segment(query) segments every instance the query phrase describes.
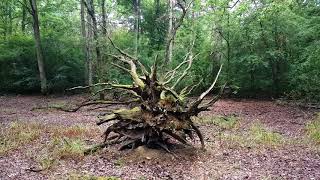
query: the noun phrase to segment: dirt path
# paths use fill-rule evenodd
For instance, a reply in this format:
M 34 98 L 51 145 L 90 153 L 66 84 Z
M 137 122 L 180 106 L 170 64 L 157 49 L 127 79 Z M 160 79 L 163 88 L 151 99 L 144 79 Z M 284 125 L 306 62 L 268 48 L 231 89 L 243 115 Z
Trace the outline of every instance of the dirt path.
M 41 136 L 35 140 L 0 156 L 0 179 L 68 179 L 74 175 L 101 176 L 108 177 L 112 176 L 124 179 L 276 179 L 320 179 L 320 148 L 316 145 L 305 143 L 305 126 L 312 118 L 315 112 L 310 110 L 287 106 L 281 106 L 271 101 L 241 100 L 221 100 L 213 106 L 211 111 L 203 113 L 201 117 L 209 117 L 209 122 L 199 124 L 206 138 L 207 152 L 202 152 L 197 148 L 177 148 L 173 149 L 175 156 L 170 155 L 158 150 L 151 150 L 142 148 L 132 151 L 117 152 L 117 146 L 111 147 L 98 153 L 78 159 L 67 158 L 58 160 L 49 170 L 38 172 L 30 172 L 30 167 L 36 167 L 40 164 L 36 159 L 48 145 L 53 135 L 50 128 L 41 130 Z M 76 125 L 80 125 L 91 128 L 82 140 L 88 144 L 94 144 L 101 141 L 100 135 L 103 130 L 95 127 L 96 115 L 102 112 L 98 110 L 90 112 L 85 108 L 75 113 L 70 113 L 54 110 L 31 110 L 35 107 L 58 106 L 70 103 L 82 102 L 86 98 L 81 96 L 63 97 L 21 96 L 1 96 L 0 101 L 0 123 L 2 132 L 13 122 L 23 122 L 38 123 L 42 126 L 63 128 L 56 131 L 59 132 Z M 253 143 L 247 140 L 246 136 L 250 136 L 252 125 L 259 121 L 270 132 L 267 137 L 273 133 L 279 134 L 284 143 L 270 144 L 269 140 L 257 143 Z M 219 127 L 210 119 L 214 116 L 233 116 L 237 118 L 236 126 L 231 128 Z M 199 142 L 195 142 L 195 147 L 199 146 Z M 266 133 L 261 132 L 263 139 Z M 1 137 L 1 141 L 7 137 Z

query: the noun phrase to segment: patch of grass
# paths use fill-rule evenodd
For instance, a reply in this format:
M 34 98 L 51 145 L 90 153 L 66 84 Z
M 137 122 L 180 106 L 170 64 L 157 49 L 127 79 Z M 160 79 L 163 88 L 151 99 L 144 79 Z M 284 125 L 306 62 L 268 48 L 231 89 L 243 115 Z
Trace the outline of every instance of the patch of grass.
M 198 120 L 200 124 L 205 124 L 214 125 L 220 127 L 220 128 L 229 130 L 235 128 L 239 125 L 239 118 L 235 116 L 202 116 L 204 117 L 200 117 Z
M 48 104 L 48 107 L 55 108 L 63 108 L 67 106 L 67 102 L 63 101 L 59 101 L 52 103 Z
M 40 124 L 36 123 L 35 123 L 34 123 L 13 122 L 7 128 L 1 129 L 0 136 L 0 154 L 4 154 L 8 152 L 33 141 L 40 137 L 41 129 L 43 128 Z
M 77 125 L 68 127 L 62 126 L 52 126 L 47 130 L 50 134 L 50 138 L 51 138 L 35 156 L 36 161 L 43 170 L 47 170 L 58 164 L 60 160 L 71 159 L 78 161 L 84 159 L 84 152 L 86 149 L 86 144 L 83 139 L 87 138 L 93 135 L 92 132 L 92 128 L 88 128 L 87 126 L 81 125 Z
M 51 142 L 53 156 L 57 158 L 58 159 L 82 159 L 84 156 L 85 144 L 82 140 L 78 139 L 65 139 L 67 138 L 60 139 L 57 138 L 52 141 Z
M 222 141 L 224 146 L 230 147 L 234 148 L 232 147 L 251 147 L 250 142 L 244 137 L 246 136 L 234 134 L 221 134 L 220 137 L 221 141 Z
M 120 167 L 124 166 L 125 162 L 122 158 L 118 158 L 120 159 L 117 159 L 114 163 L 115 166 L 119 166 Z
M 320 144 L 320 113 L 318 113 L 317 117 L 313 121 L 308 123 L 306 126 L 306 133 L 309 138 L 317 144 Z
M 36 158 L 36 162 L 38 163 L 42 170 L 47 170 L 54 166 L 57 162 L 55 158 L 49 154 L 41 154 L 43 155 L 38 155 Z
M 230 147 L 248 147 L 252 148 L 267 147 L 276 147 L 280 145 L 284 142 L 284 139 L 282 135 L 278 133 L 272 131 L 265 127 L 263 124 L 259 123 L 254 123 L 247 132 L 228 133 L 224 133 L 220 135 L 220 137 L 224 144 L 225 144 Z
M 269 130 L 260 123 L 254 123 L 250 129 L 250 139 L 252 139 L 254 143 L 260 145 L 275 146 L 279 145 L 283 142 L 283 138 L 280 133 L 273 132 Z
M 55 137 L 52 139 L 46 144 L 44 146 L 41 150 L 34 155 L 35 160 L 38 164 L 41 170 L 48 170 L 58 164 L 60 160 L 72 159 L 78 161 L 78 160 L 82 160 L 84 157 L 85 144 L 83 140 L 77 139 L 65 138 Z
M 139 179 L 137 180 L 147 180 L 147 178 L 143 176 L 141 176 L 137 178 Z
M 85 144 L 82 140 L 78 139 L 53 138 L 49 143 L 45 145 L 43 149 L 40 150 L 36 155 L 35 159 L 37 163 L 38 163 L 42 170 L 47 170 L 58 164 L 60 160 L 68 159 L 79 160 L 83 159 L 84 157 Z
M 74 174 L 70 174 L 68 178 L 66 179 L 71 180 L 119 180 L 121 179 L 116 177 L 110 176 L 106 177 L 98 176 L 88 175 Z
M 99 133 L 99 130 L 93 128 L 88 126 L 82 125 L 73 125 L 75 126 L 67 127 L 58 127 L 52 128 L 53 136 L 53 137 L 62 138 L 86 138 L 91 137 L 94 135 L 94 131 L 95 132 Z

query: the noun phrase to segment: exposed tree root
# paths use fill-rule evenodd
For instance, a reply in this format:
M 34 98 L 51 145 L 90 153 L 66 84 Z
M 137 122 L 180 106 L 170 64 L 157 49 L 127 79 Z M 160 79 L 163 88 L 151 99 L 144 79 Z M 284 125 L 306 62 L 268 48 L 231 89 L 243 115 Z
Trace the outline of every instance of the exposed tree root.
M 94 147 L 90 152 L 106 147 L 111 144 L 120 143 L 119 138 L 125 141 L 119 149 L 121 150 L 131 148 L 135 148 L 142 145 L 161 148 L 170 153 L 167 139 L 171 138 L 185 145 L 189 146 L 187 136 L 194 140 L 193 134 L 196 134 L 201 143 L 201 148 L 205 150 L 205 145 L 203 136 L 200 130 L 196 127 L 192 121 L 192 117 L 197 115 L 202 111 L 206 111 L 212 104 L 216 102 L 220 95 L 218 95 L 204 105 L 201 104 L 204 98 L 212 91 L 216 84 L 223 65 L 221 65 L 214 81 L 209 88 L 205 91 L 194 101 L 190 103 L 186 103 L 186 98 L 191 92 L 195 88 L 199 85 L 199 82 L 186 87 L 179 91 L 176 89 L 179 85 L 187 76 L 194 60 L 197 57 L 192 54 L 192 46 L 183 61 L 177 67 L 164 73 L 158 73 L 157 60 L 155 61 L 153 66 L 148 70 L 138 59 L 128 54 L 115 45 L 111 38 L 107 36 L 110 41 L 112 46 L 118 51 L 118 55 L 109 55 L 121 64 L 113 63 L 114 66 L 131 75 L 132 84 L 99 83 L 91 86 L 77 87 L 68 90 L 80 89 L 84 89 L 92 87 L 101 87 L 97 92 L 109 91 L 113 89 L 121 90 L 130 94 L 133 100 L 125 102 L 103 101 L 87 102 L 71 110 L 75 111 L 85 106 L 97 103 L 102 104 L 131 104 L 131 108 L 118 109 L 99 117 L 99 121 L 96 125 L 102 125 L 108 122 L 108 126 L 104 133 L 104 143 Z M 178 1 L 184 13 L 187 9 L 183 3 Z M 110 133 L 116 133 L 118 136 L 109 137 Z M 181 72 L 177 72 L 184 67 L 186 68 Z M 110 140 L 116 138 L 116 141 Z M 159 74 L 163 75 L 158 78 Z

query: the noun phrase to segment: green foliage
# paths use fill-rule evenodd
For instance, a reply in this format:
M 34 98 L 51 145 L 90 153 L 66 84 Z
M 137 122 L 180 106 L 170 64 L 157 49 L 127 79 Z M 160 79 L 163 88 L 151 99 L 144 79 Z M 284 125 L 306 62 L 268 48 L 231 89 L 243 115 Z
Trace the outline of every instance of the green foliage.
M 237 91 L 237 96 L 264 97 L 274 97 L 285 96 L 296 99 L 304 99 L 310 101 L 320 101 L 320 62 L 320 47 L 319 40 L 320 24 L 319 1 L 300 1 L 286 0 L 282 1 L 260 0 L 253 1 L 245 0 L 240 2 L 232 10 L 226 7 L 232 5 L 235 1 L 227 0 L 194 1 L 175 37 L 174 44 L 173 62 L 167 65 L 163 63 L 168 26 L 167 1 L 141 0 L 141 19 L 138 48 L 138 56 L 142 63 L 150 67 L 158 56 L 159 73 L 173 68 L 184 60 L 185 55 L 189 50 L 193 41 L 195 42 L 192 51 L 195 58 L 190 72 L 178 86 L 181 90 L 187 86 L 200 83 L 198 87 L 193 90 L 192 94 L 198 94 L 210 85 L 220 64 L 225 64 L 219 83 L 228 82 L 228 86 Z M 85 59 L 83 49 L 84 40 L 81 38 L 79 8 L 73 8 L 80 5 L 78 1 L 67 0 L 63 1 L 51 0 L 38 3 L 45 68 L 48 81 L 48 85 L 52 92 L 60 92 L 69 87 L 84 84 L 85 72 Z M 23 10 L 21 4 L 12 0 L 5 0 L 0 3 L 0 72 L 0 91 L 25 93 L 39 91 L 39 76 L 35 53 L 34 41 L 32 35 L 32 18 L 27 11 L 25 33 L 21 28 Z M 107 0 L 106 5 L 110 35 L 117 45 L 131 55 L 135 55 L 135 41 L 136 35 L 134 29 L 135 24 L 134 5 L 132 1 L 117 1 L 117 3 Z M 99 42 L 104 63 L 100 67 L 103 72 L 102 81 L 117 81 L 124 84 L 129 83 L 130 77 L 121 70 L 111 65 L 113 58 L 108 54 L 117 54 L 106 37 L 100 34 L 102 27 L 98 26 L 99 32 Z M 94 82 L 99 81 L 96 74 L 97 64 L 93 48 L 92 50 Z M 101 9 L 99 1 L 95 1 L 97 19 L 101 25 Z M 180 16 L 182 11 L 176 7 L 173 12 L 176 21 Z M 187 66 L 183 66 L 178 72 L 180 75 Z
M 2 52 L 0 56 L 0 65 L 1 69 L 0 74 L 0 91 L 19 92 L 37 91 L 39 87 L 39 81 L 36 57 L 35 56 L 34 44 L 33 39 L 29 36 L 16 35 L 7 38 L 7 40 L 0 41 L 0 51 Z M 44 37 L 43 42 L 44 53 L 46 54 L 45 59 L 45 64 L 47 72 L 47 76 L 49 84 L 49 88 L 55 92 L 62 91 L 66 88 L 80 84 L 83 81 L 84 65 L 82 58 L 82 54 L 79 48 L 79 42 L 75 42 L 73 39 L 67 38 L 61 39 Z

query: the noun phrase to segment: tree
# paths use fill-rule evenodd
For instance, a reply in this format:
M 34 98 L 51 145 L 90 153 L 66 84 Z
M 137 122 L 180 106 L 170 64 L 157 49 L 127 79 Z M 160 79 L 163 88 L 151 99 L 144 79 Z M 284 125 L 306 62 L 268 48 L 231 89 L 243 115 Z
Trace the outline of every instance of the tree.
M 140 33 L 141 16 L 141 4 L 140 0 L 133 0 L 134 13 L 135 21 L 134 25 L 135 37 L 135 56 L 138 56 L 139 50 Z
M 80 7 L 81 7 L 80 11 L 81 23 L 81 32 L 83 41 L 83 52 L 85 55 L 85 84 L 90 85 L 92 85 L 92 64 L 90 56 L 90 44 L 88 34 L 89 36 L 89 32 L 91 29 L 89 24 L 87 30 L 86 29 L 86 21 L 85 14 L 86 16 L 85 10 L 85 6 L 84 1 L 86 0 L 81 0 L 80 3 Z
M 21 6 L 22 12 L 22 16 L 21 25 L 21 29 L 22 33 L 25 33 L 26 25 L 27 11 L 24 5 Z M 27 0 L 23 0 L 23 4 L 27 4 L 27 1 L 26 3 Z
M 95 47 L 97 63 L 96 69 L 99 83 L 102 79 L 102 58 L 100 48 L 98 30 L 98 25 L 95 11 L 94 2 L 93 0 L 86 0 L 84 2 L 87 9 L 87 12 L 90 17 L 93 23 L 88 25 L 92 27 L 92 28 L 94 43 L 95 43 Z M 102 93 L 100 93 L 100 99 L 104 99 L 104 94 Z M 90 64 L 89 67 L 91 66 Z
M 33 18 L 33 24 L 34 36 L 36 48 L 36 53 L 40 78 L 41 87 L 41 91 L 43 94 L 47 94 L 47 81 L 46 74 L 44 66 L 44 61 L 41 42 L 41 37 L 40 33 L 39 24 L 38 12 L 37 7 L 36 0 L 29 0 L 30 6 L 29 12 L 30 12 Z
M 105 2 L 106 2 L 105 0 L 101 0 L 101 4 L 100 7 L 101 5 L 102 20 L 102 34 L 105 35 L 107 34 L 107 26 L 106 11 Z
M 166 63 L 171 63 L 172 61 L 172 56 L 173 40 L 172 36 L 173 32 L 173 5 L 174 7 L 173 2 L 173 0 L 168 0 L 168 20 L 169 18 L 168 25 L 167 38 L 167 42 L 168 46 L 167 44 L 166 55 Z

